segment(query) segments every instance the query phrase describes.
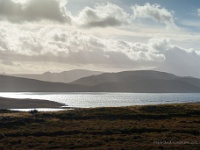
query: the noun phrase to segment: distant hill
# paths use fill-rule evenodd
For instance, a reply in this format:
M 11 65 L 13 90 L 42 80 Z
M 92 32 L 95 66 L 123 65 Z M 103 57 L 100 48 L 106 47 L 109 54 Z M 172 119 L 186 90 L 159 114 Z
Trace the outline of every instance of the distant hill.
M 90 85 L 95 85 L 109 82 L 120 83 L 132 83 L 139 80 L 153 79 L 160 80 L 168 80 L 178 78 L 178 77 L 172 74 L 167 74 L 169 73 L 155 71 L 147 70 L 141 70 L 139 71 L 127 71 L 115 73 L 106 73 L 99 75 L 95 75 L 87 77 L 82 78 L 71 83 L 74 83 L 72 84 Z
M 76 69 L 76 70 L 65 71 L 58 73 L 44 72 L 46 73 L 40 74 L 16 74 L 11 76 L 26 78 L 30 79 L 34 79 L 42 81 L 53 82 L 60 82 L 67 83 L 72 82 L 81 78 L 93 75 L 98 75 L 103 73 L 104 72 L 97 71 L 93 71 L 80 69 Z
M 72 83 L 72 84 L 76 84 L 84 86 L 92 86 L 91 92 L 92 91 L 113 92 L 128 92 L 149 93 L 168 93 L 166 92 L 173 93 L 198 92 L 200 92 L 200 79 L 189 77 L 181 77 L 171 74 L 168 73 L 149 70 L 142 70 L 140 71 L 127 71 L 116 73 L 106 73 L 99 75 L 82 78 Z
M 47 82 L 30 79 L 0 75 L 0 91 L 3 92 L 124 92 L 147 93 L 190 93 L 188 92 L 195 93 L 200 92 L 200 79 L 189 77 L 180 77 L 175 75 L 162 72 L 147 70 L 141 71 L 128 71 L 116 73 L 105 73 L 98 75 L 94 75 L 87 77 L 82 78 L 68 84 L 64 83 L 59 83 Z
M 10 76 L 0 75 L 0 91 L 3 92 L 56 92 L 79 91 L 79 88 L 81 92 L 85 87 L 86 86 L 82 87 L 81 85 L 76 85 L 61 83 L 57 83 L 40 81 L 32 79 L 28 79 L 19 77 L 14 77 Z

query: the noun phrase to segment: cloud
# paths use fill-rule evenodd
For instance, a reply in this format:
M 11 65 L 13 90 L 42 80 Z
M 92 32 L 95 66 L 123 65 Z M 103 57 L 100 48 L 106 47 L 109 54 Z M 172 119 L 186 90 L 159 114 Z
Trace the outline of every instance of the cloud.
M 130 24 L 129 15 L 129 14 L 125 12 L 122 8 L 114 4 L 108 3 L 106 4 L 100 5 L 96 5 L 94 8 L 86 7 L 82 10 L 80 12 L 77 18 L 76 19 L 77 23 L 82 27 L 88 28 L 93 27 L 100 27 L 117 26 L 126 25 Z
M 1 61 L 1 64 L 9 66 L 14 66 L 16 65 L 12 62 L 8 60 L 5 60 Z
M 198 8 L 197 11 L 197 15 L 200 16 L 200 8 Z
M 118 26 L 127 25 L 131 23 L 130 19 L 130 15 L 127 13 L 120 7 L 114 4 L 109 3 L 100 5 L 95 5 L 95 7 L 94 8 L 88 7 L 83 8 L 79 13 L 78 16 L 74 16 L 66 9 L 67 1 L 68 0 L 0 0 L 0 20 L 7 20 L 13 22 L 21 23 L 26 22 L 40 21 L 45 20 L 49 20 L 56 21 L 62 23 L 67 23 L 71 24 L 75 26 L 86 28 L 101 27 Z
M 39 21 L 43 19 L 51 20 L 61 22 L 65 22 L 70 23 L 71 21 L 70 13 L 68 12 L 67 11 L 65 6 L 67 2 L 66 0 L 64 4 L 64 1 L 62 0 L 26 0 L 22 1 L 16 0 L 0 0 L 0 19 L 8 20 L 14 22 L 34 21 Z
M 66 30 L 66 26 L 60 25 L 49 25 L 21 24 L 20 25 L 7 22 L 1 22 L 0 31 L 0 65 L 6 73 L 6 68 L 10 68 L 10 70 L 16 70 L 19 65 L 18 69 L 29 70 L 37 70 L 38 66 L 42 66 L 47 63 L 46 71 L 57 68 L 53 66 L 63 66 L 63 71 L 66 67 L 66 65 L 70 65 L 74 68 L 88 68 L 88 66 L 94 66 L 95 69 L 102 68 L 106 68 L 118 70 L 139 69 L 154 69 L 156 68 L 165 71 L 175 73 L 181 75 L 187 75 L 192 74 L 193 76 L 200 77 L 198 70 L 198 64 L 200 64 L 200 56 L 199 52 L 174 45 L 167 39 L 151 39 L 147 42 L 133 42 L 111 38 L 102 38 L 75 30 L 75 31 Z M 36 63 L 35 67 L 32 66 Z M 46 69 L 40 67 L 41 69 Z
M 134 13 L 134 17 L 137 18 L 148 18 L 152 19 L 157 22 L 166 24 L 167 25 L 174 25 L 174 20 L 172 12 L 171 12 L 166 9 L 161 7 L 160 5 L 156 4 L 150 5 L 152 4 L 147 3 L 146 4 L 142 6 L 140 5 L 136 5 L 132 7 Z
M 95 68 L 109 68 L 121 70 L 134 69 L 155 69 L 175 73 L 179 75 L 192 75 L 200 78 L 200 74 L 198 69 L 200 62 L 200 57 L 199 53 L 193 50 L 182 48 L 176 45 L 171 44 L 170 40 L 164 39 L 150 39 L 147 43 L 137 42 L 130 42 L 123 40 L 101 38 L 78 31 L 67 31 L 59 26 L 30 26 L 26 25 L 20 26 L 14 26 L 8 23 L 2 25 L 0 28 L 0 56 L 1 66 L 4 65 L 4 68 L 16 66 L 12 64 L 20 64 L 20 67 L 29 70 L 31 69 L 25 67 L 35 64 L 38 66 L 45 64 L 56 64 L 61 66 L 66 65 L 70 65 L 76 68 L 83 68 L 87 66 L 95 66 Z M 47 68 L 51 71 L 51 65 Z
M 0 20 L 6 20 L 17 23 L 32 22 L 47 20 L 55 21 L 61 23 L 68 23 L 74 27 L 89 28 L 102 27 L 100 28 L 110 27 L 125 26 L 130 25 L 137 24 L 132 18 L 133 14 L 127 12 L 121 7 L 115 4 L 110 3 L 98 4 L 94 5 L 94 7 L 85 7 L 81 10 L 79 12 L 77 16 L 73 15 L 70 11 L 67 10 L 67 0 L 0 0 Z M 167 25 L 174 25 L 174 21 L 172 12 L 171 12 L 157 4 L 152 5 L 147 2 L 144 6 L 136 5 L 132 7 L 134 14 L 134 18 L 150 18 L 158 22 L 163 23 Z
M 149 67 L 150 66 L 165 59 L 163 55 L 153 51 L 146 44 L 140 43 L 135 43 L 119 40 L 99 38 L 92 35 L 85 34 L 81 32 L 75 31 L 70 32 L 58 27 L 50 28 L 52 27 L 41 27 L 36 33 L 32 26 L 32 31 L 27 29 L 26 31 L 24 27 L 20 28 L 11 28 L 7 25 L 1 27 L 0 37 L 5 37 L 0 39 L 0 59 L 4 60 L 8 59 L 13 62 L 45 62 L 50 63 L 54 62 L 58 63 L 75 65 L 79 66 L 80 65 L 92 65 L 108 67 L 121 68 L 125 67 L 130 68 L 145 66 Z
M 181 76 L 189 76 L 200 77 L 199 67 L 200 61 L 200 56 L 198 53 L 198 51 L 190 50 L 182 48 L 183 47 L 175 46 L 171 45 L 169 50 L 165 52 L 165 57 L 166 57 L 165 61 L 162 62 L 158 68 L 158 70 L 174 73 Z

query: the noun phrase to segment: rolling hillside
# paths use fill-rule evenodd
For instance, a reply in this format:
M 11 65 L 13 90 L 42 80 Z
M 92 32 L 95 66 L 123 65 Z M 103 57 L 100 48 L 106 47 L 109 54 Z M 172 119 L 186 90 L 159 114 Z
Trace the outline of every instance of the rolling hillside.
M 32 79 L 28 79 L 24 78 L 16 77 L 1 75 L 0 76 L 0 91 L 3 92 L 59 92 L 76 91 L 82 91 L 82 89 L 84 89 L 81 85 L 77 85 L 61 83 L 57 83 L 40 81 Z
M 181 77 L 170 74 L 163 72 L 154 71 L 148 70 L 144 70 L 142 71 L 128 71 L 116 73 L 106 73 L 99 75 L 95 75 L 87 77 L 82 78 L 73 82 L 67 84 L 63 83 L 47 82 L 24 78 L 0 75 L 0 91 L 3 92 L 124 92 L 147 93 L 200 93 L 200 79 L 189 77 Z
M 93 76 L 82 78 L 72 83 L 75 84 L 89 86 L 90 86 L 94 87 L 90 90 L 93 91 L 114 92 L 130 92 L 149 93 L 168 93 L 166 92 L 173 93 L 195 92 L 200 92 L 200 79 L 189 77 L 179 77 L 172 74 L 167 74 L 169 73 L 155 71 L 147 70 L 143 70 L 141 71 L 128 71 L 116 73 L 107 73 L 95 76 Z
M 84 70 L 80 69 L 76 69 L 76 70 L 65 71 L 58 73 L 44 72 L 46 73 L 40 74 L 20 74 L 10 75 L 12 76 L 25 78 L 38 80 L 43 81 L 52 82 L 56 82 L 67 83 L 72 82 L 81 78 L 93 75 L 98 75 L 104 73 L 102 72 L 96 71 Z

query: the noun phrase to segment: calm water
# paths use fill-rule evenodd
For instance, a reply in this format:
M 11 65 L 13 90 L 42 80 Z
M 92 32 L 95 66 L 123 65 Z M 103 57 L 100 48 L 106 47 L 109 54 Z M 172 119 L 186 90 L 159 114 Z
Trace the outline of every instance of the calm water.
M 46 93 L 39 92 L 35 93 L 29 93 L 25 92 L 27 93 L 0 93 L 0 97 L 19 98 L 24 98 L 41 99 L 54 101 L 66 104 L 70 107 L 80 107 L 84 108 L 95 107 L 108 107 L 127 106 L 136 105 L 157 104 L 176 103 L 195 102 L 200 102 L 200 93 L 186 93 L 182 94 L 178 93 L 166 93 L 162 94 L 158 93 L 154 94 L 144 93 L 97 93 Z

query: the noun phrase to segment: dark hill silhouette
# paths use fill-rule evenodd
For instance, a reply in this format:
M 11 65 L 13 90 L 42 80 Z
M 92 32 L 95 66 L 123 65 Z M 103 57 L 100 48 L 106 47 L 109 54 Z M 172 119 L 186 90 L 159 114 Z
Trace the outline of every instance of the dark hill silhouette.
M 93 75 L 98 75 L 103 73 L 104 72 L 94 71 L 80 69 L 76 69 L 76 70 L 65 71 L 58 73 L 44 72 L 46 73 L 40 74 L 16 74 L 11 76 L 26 78 L 30 79 L 34 79 L 42 81 L 53 82 L 60 82 L 67 83 L 72 82 L 81 78 Z
M 82 78 L 78 80 L 68 84 L 64 83 L 59 83 L 39 81 L 38 80 L 30 79 L 0 75 L 0 91 L 3 92 L 126 92 L 149 93 L 187 93 L 192 92 L 190 93 L 200 92 L 200 79 L 189 77 L 180 77 L 175 75 L 162 72 L 147 70 L 141 71 L 127 71 L 116 73 L 106 73 L 99 75 L 91 76 Z
M 61 92 L 74 91 L 78 91 L 85 88 L 85 85 L 83 88 L 81 85 L 77 85 L 61 83 L 57 83 L 40 81 L 32 79 L 28 79 L 24 78 L 16 77 L 1 75 L 0 76 L 0 91 L 3 92 Z
M 168 80 L 177 78 L 177 76 L 163 72 L 154 71 L 148 70 L 142 70 L 138 71 L 127 71 L 116 73 L 106 73 L 99 75 L 87 77 L 82 78 L 74 82 L 73 83 L 73 84 L 90 85 L 95 85 L 103 83 L 112 82 L 118 82 L 123 83 L 123 82 L 127 83 L 134 82 L 140 80 L 152 79 L 161 80 Z
M 163 72 L 154 71 L 150 70 L 142 70 L 138 71 L 127 71 L 116 73 L 106 73 L 99 75 L 82 78 L 72 83 L 74 84 L 85 85 L 94 87 L 90 90 L 92 91 L 113 92 L 137 92 L 141 93 L 146 92 L 153 93 L 151 92 L 158 93 L 167 93 L 167 92 L 171 93 L 175 93 L 196 92 L 200 92 L 200 79 L 189 77 L 179 77 L 175 75 Z

